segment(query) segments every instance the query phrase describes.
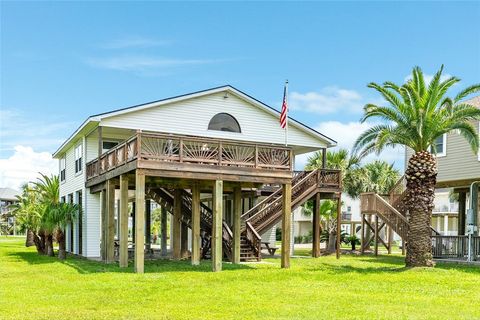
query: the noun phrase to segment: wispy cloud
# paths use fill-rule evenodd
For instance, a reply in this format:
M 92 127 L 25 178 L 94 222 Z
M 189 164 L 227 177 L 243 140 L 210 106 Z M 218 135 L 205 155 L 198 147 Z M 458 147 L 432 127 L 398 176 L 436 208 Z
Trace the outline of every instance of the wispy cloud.
M 312 91 L 304 93 L 292 92 L 289 97 L 289 102 L 291 109 L 320 114 L 327 114 L 345 111 L 352 113 L 357 113 L 361 112 L 362 108 L 365 103 L 364 99 L 358 92 L 333 86 L 329 86 L 321 89 L 318 91 Z
M 115 49 L 138 48 L 145 48 L 161 46 L 165 46 L 170 44 L 170 41 L 160 40 L 146 37 L 138 36 L 128 36 L 118 39 L 112 40 L 100 46 L 105 49 Z
M 25 145 L 34 146 L 35 149 L 46 150 L 53 150 L 60 145 L 63 140 L 62 137 L 77 124 L 70 121 L 63 121 L 57 118 L 41 119 L 37 117 L 31 117 L 16 109 L 10 109 L 2 107 L 0 111 L 0 139 L 1 143 L 0 154 L 8 154 L 14 151 L 14 147 L 18 145 Z
M 100 68 L 121 71 L 142 71 L 166 69 L 190 65 L 199 65 L 217 62 L 219 60 L 195 59 L 180 59 L 143 55 L 122 55 L 118 56 L 101 58 L 91 58 L 87 60 L 87 63 L 92 66 Z

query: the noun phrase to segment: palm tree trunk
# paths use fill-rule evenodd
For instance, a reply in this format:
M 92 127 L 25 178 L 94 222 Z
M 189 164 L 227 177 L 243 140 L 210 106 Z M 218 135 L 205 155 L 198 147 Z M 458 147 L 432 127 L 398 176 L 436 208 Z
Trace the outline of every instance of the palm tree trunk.
M 406 264 L 407 267 L 433 267 L 434 265 L 432 254 L 431 225 L 431 221 L 432 211 L 434 207 L 435 188 L 437 172 L 436 160 L 428 151 L 421 151 L 416 153 L 410 158 L 405 175 L 407 181 L 407 185 L 405 203 L 408 212 L 407 216 L 409 224 L 407 247 Z
M 54 256 L 53 241 L 53 236 L 52 234 L 48 234 L 45 239 L 46 253 L 49 256 Z
M 26 237 L 25 246 L 28 247 L 35 245 L 34 238 L 34 234 L 32 230 L 30 229 L 28 229 L 26 233 Z
M 32 231 L 33 235 L 33 241 L 36 248 L 38 254 L 43 255 L 45 254 L 45 250 L 44 243 L 41 236 L 37 235 L 36 233 Z
M 328 253 L 332 253 L 335 252 L 336 246 L 336 234 L 334 231 L 330 231 L 332 232 L 329 232 L 328 240 L 327 251 Z
M 65 260 L 66 258 L 66 250 L 65 235 L 63 231 L 64 230 L 58 230 L 56 237 L 59 245 L 58 258 L 62 260 Z

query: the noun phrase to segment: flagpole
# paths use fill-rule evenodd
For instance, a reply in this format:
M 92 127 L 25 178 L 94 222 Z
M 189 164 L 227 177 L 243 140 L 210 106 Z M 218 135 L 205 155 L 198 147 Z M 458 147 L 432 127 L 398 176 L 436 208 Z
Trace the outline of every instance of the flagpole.
M 288 105 L 289 107 L 288 100 L 288 78 L 285 83 L 285 92 L 286 98 L 285 96 L 287 108 L 286 111 L 286 118 L 285 135 L 285 146 L 288 146 Z

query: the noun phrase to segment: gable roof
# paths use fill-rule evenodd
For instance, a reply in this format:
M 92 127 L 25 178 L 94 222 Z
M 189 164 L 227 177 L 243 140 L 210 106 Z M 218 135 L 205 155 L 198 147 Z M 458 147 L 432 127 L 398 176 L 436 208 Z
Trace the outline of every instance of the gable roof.
M 87 118 L 82 124 L 58 149 L 52 156 L 56 159 L 73 141 L 78 134 L 84 132 L 82 133 L 90 132 L 102 119 L 156 107 L 163 105 L 208 95 L 221 92 L 227 92 L 233 94 L 242 99 L 276 117 L 279 117 L 280 112 L 270 106 L 255 98 L 230 85 L 226 85 L 185 94 L 145 103 L 128 107 L 117 109 L 112 111 L 93 115 Z M 289 124 L 317 138 L 326 143 L 328 147 L 336 146 L 336 141 L 312 128 L 288 116 L 289 120 Z

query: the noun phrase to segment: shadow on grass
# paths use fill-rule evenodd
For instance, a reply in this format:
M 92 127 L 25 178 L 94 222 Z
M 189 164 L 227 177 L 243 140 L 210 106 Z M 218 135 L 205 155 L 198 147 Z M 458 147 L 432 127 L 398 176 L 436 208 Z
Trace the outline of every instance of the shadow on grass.
M 75 269 L 79 274 L 87 274 L 113 272 L 118 273 L 133 273 L 133 261 L 129 261 L 129 268 L 120 268 L 117 262 L 108 264 L 100 261 L 95 261 L 75 256 L 69 255 L 66 260 L 60 260 L 56 257 L 51 257 L 40 255 L 33 251 L 31 252 L 14 252 L 6 254 L 10 257 L 20 259 L 27 262 L 32 265 L 49 264 L 59 263 Z M 192 266 L 189 260 L 175 261 L 163 259 L 159 260 L 145 260 L 145 273 L 186 272 L 211 272 L 211 260 L 203 260 L 199 266 Z M 239 265 L 227 263 L 223 263 L 222 267 L 223 271 L 230 271 L 246 269 L 252 269 L 252 267 L 243 264 Z

